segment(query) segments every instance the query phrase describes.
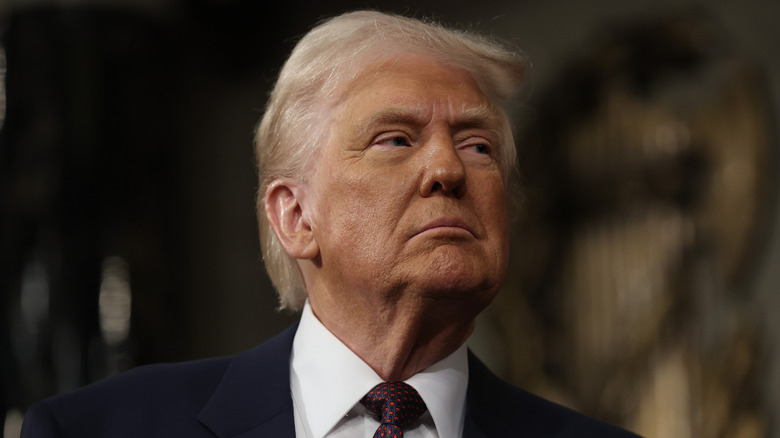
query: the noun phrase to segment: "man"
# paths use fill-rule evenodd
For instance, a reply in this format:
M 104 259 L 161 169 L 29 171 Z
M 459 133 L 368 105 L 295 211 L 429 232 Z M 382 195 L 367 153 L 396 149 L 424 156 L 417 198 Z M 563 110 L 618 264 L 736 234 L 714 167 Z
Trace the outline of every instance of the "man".
M 514 165 L 514 145 L 504 107 L 522 79 L 523 60 L 514 53 L 484 39 L 415 20 L 372 12 L 355 12 L 321 23 L 299 42 L 281 72 L 256 135 L 260 183 L 258 214 L 265 263 L 285 308 L 302 309 L 301 323 L 264 344 L 239 356 L 181 364 L 144 367 L 34 406 L 24 423 L 23 437 L 73 436 L 300 437 L 450 437 L 577 436 L 618 437 L 631 435 L 502 383 L 464 347 L 478 313 L 493 299 L 506 272 L 508 256 L 507 184 Z

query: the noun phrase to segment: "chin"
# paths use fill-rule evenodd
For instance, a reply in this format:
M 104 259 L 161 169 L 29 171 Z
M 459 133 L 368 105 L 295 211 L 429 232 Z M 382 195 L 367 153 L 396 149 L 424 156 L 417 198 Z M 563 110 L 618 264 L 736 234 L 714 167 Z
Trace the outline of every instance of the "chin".
M 435 314 L 448 319 L 469 320 L 473 319 L 489 305 L 495 297 L 500 286 L 476 279 L 471 278 L 458 281 L 441 282 L 437 284 L 428 284 L 429 288 L 425 290 L 424 296 L 431 306 L 431 309 L 436 309 Z
M 432 265 L 426 272 L 422 273 L 420 279 L 424 289 L 434 296 L 447 299 L 464 300 L 491 301 L 500 287 L 501 279 L 500 273 L 494 271 L 490 268 L 495 268 L 496 264 L 483 262 L 479 263 L 454 263 L 448 260 L 448 263 L 440 263 Z
M 449 272 L 453 275 L 462 275 L 475 277 L 499 275 L 501 270 L 501 266 L 504 266 L 497 254 L 482 247 L 475 245 L 470 246 L 450 245 L 438 247 L 431 256 L 430 263 L 434 269 L 444 272 Z

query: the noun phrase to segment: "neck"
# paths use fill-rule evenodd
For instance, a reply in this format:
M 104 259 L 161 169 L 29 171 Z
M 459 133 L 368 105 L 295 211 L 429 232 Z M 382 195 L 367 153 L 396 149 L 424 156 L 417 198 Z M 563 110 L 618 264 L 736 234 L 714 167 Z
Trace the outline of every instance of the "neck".
M 310 302 L 313 313 L 328 329 L 369 366 L 384 380 L 405 380 L 425 369 L 457 350 L 467 339 L 473 330 L 475 316 L 481 308 L 476 309 L 461 302 L 443 303 L 437 300 L 414 298 L 402 298 L 379 304 L 363 305 L 365 300 L 353 300 L 349 303 L 338 302 L 326 294 L 310 294 Z M 405 294 L 401 297 L 414 296 Z

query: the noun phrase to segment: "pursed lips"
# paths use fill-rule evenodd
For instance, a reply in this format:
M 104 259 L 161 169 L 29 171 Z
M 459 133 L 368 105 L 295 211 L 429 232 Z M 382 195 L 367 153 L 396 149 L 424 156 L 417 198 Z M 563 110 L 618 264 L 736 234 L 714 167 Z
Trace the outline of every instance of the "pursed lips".
M 412 237 L 419 235 L 428 231 L 451 229 L 461 229 L 466 231 L 475 237 L 476 237 L 474 232 L 466 222 L 459 218 L 438 218 L 428 223 L 424 226 L 416 233 Z

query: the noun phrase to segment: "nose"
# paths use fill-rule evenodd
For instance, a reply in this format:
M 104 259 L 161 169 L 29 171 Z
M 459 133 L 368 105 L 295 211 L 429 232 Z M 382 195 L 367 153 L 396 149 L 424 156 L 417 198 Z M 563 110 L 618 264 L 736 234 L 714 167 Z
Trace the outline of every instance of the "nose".
M 465 167 L 452 141 L 447 135 L 447 139 L 433 139 L 428 146 L 428 150 L 425 155 L 424 172 L 421 183 L 420 190 L 421 196 L 426 197 L 432 196 L 437 193 L 450 194 L 460 198 L 465 192 Z

